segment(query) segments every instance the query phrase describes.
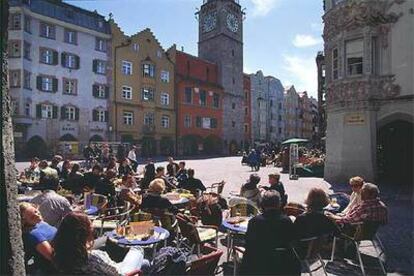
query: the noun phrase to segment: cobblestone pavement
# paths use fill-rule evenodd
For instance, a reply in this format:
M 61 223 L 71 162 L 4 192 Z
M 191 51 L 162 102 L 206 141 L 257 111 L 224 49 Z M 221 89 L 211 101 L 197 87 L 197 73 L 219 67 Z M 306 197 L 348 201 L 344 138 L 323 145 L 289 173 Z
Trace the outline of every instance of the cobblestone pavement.
M 382 200 L 386 203 L 389 208 L 389 223 L 380 229 L 379 236 L 383 243 L 385 248 L 385 252 L 386 268 L 389 273 L 395 273 L 405 275 L 414 275 L 413 262 L 413 204 L 411 191 L 407 191 L 402 189 L 396 189 L 389 185 L 382 185 L 381 190 Z M 246 166 L 241 166 L 241 157 L 219 157 L 221 158 L 198 159 L 186 160 L 186 167 L 195 169 L 195 177 L 201 179 L 206 187 L 214 183 L 225 179 L 226 183 L 223 194 L 226 198 L 231 191 L 239 192 L 241 186 L 248 178 L 251 173 L 250 168 Z M 289 196 L 289 201 L 299 202 L 303 202 L 309 190 L 314 187 L 320 187 L 328 193 L 341 191 L 350 192 L 350 188 L 346 185 L 332 184 L 328 183 L 321 178 L 301 178 L 298 180 L 289 180 L 288 174 L 282 174 L 281 179 Z M 330 275 L 358 275 L 360 272 L 356 259 L 352 262 L 348 259 L 336 261 L 327 265 L 327 270 Z M 370 256 L 376 256 L 373 250 L 364 251 L 365 255 L 363 256 L 367 266 L 367 272 L 371 275 L 376 275 L 380 273 L 378 262 Z M 267 175 L 272 172 L 280 172 L 280 168 L 268 167 L 262 167 L 258 173 L 262 180 L 260 184 L 267 185 Z M 29 163 L 17 163 L 17 168 L 20 170 L 25 167 Z M 156 166 L 165 166 L 167 162 L 157 162 Z M 323 275 L 322 270 L 315 272 L 315 275 Z M 140 165 L 138 170 L 142 169 L 143 165 Z M 222 262 L 226 258 L 224 254 Z M 325 260 L 330 256 L 324 256 Z

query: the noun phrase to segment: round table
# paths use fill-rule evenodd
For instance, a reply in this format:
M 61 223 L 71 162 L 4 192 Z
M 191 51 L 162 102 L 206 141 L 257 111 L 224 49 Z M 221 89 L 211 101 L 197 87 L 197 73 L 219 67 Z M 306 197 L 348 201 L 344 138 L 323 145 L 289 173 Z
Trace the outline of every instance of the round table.
M 84 212 L 88 215 L 93 215 L 97 213 L 98 211 L 98 207 L 94 206 L 90 206 L 90 207 L 84 210 Z
M 168 200 L 172 203 L 170 204 L 176 205 L 180 205 L 185 204 L 189 202 L 189 199 L 187 198 L 182 197 L 178 200 Z
M 247 230 L 247 224 L 243 223 L 243 225 L 240 225 L 240 223 L 233 224 L 228 222 L 227 220 L 223 220 L 222 225 L 226 230 L 227 232 L 227 261 L 231 260 L 230 259 L 231 252 L 230 251 L 233 246 L 233 236 L 234 234 L 238 235 L 242 235 L 246 234 Z M 245 217 L 246 220 L 242 222 L 248 221 L 247 222 L 252 218 L 250 217 Z
M 154 227 L 154 234 L 149 238 L 145 240 L 131 240 L 127 239 L 123 236 L 119 236 L 116 232 L 116 230 L 109 232 L 106 233 L 107 237 L 114 240 L 120 245 L 127 246 L 153 246 L 153 258 L 155 257 L 156 251 L 156 245 L 160 242 L 164 241 L 164 247 L 167 246 L 167 239 L 168 239 L 170 235 L 169 231 L 161 227 L 155 226 Z
M 115 192 L 119 193 L 121 192 L 123 188 L 119 187 L 115 187 Z M 132 189 L 134 191 L 132 192 L 138 193 L 142 190 L 138 187 L 137 187 Z

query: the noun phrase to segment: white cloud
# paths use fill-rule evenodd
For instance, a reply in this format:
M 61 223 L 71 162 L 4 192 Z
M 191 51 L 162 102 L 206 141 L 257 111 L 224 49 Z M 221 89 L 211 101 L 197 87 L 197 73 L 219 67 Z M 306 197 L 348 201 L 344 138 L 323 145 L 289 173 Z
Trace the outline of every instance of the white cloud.
M 284 55 L 284 68 L 287 72 L 288 79 L 283 82 L 285 86 L 289 83 L 294 85 L 297 91 L 307 91 L 308 95 L 317 96 L 317 71 L 315 59 L 313 56 L 304 58 L 297 56 L 288 55 Z
M 252 15 L 255 17 L 260 16 L 266 16 L 272 9 L 276 7 L 276 6 L 280 0 L 251 0 L 254 6 Z
M 313 46 L 317 45 L 322 43 L 322 38 L 316 38 L 311 35 L 303 34 L 297 34 L 292 42 L 295 47 L 301 48 Z

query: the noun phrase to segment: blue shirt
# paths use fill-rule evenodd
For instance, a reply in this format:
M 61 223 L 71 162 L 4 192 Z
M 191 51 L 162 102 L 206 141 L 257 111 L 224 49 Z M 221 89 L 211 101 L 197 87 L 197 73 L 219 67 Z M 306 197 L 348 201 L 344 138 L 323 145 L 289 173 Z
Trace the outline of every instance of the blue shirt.
M 36 251 L 36 246 L 41 243 L 45 241 L 52 241 L 55 236 L 57 229 L 54 227 L 43 221 L 35 225 L 33 229 L 28 232 L 24 234 L 24 241 L 26 254 L 28 254 L 28 257 L 33 256 L 35 257 L 35 263 L 40 266 L 48 262 Z

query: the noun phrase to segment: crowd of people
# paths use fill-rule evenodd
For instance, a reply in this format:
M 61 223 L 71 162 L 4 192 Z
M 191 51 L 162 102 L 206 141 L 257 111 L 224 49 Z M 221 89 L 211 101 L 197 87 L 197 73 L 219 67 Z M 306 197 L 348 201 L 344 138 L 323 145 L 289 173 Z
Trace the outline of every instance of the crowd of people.
M 239 193 L 226 199 L 217 194 L 219 200 L 213 201 L 205 194 L 206 188 L 201 180 L 196 178 L 195 169 L 187 168 L 185 161 L 177 162 L 170 156 L 166 167 L 156 166 L 152 160 L 148 159 L 142 171 L 138 171 L 138 164 L 134 146 L 129 153 L 119 160 L 110 153 L 107 160 L 95 163 L 90 169 L 55 155 L 50 162 L 34 158 L 29 167 L 22 174 L 20 178 L 23 184 L 27 179 L 32 189 L 38 189 L 43 191 L 29 202 L 21 202 L 20 208 L 26 257 L 33 257 L 37 268 L 48 271 L 66 273 L 121 275 L 134 270 L 148 271 L 153 264 L 144 258 L 144 250 L 139 247 L 133 247 L 129 250 L 108 247 L 108 241 L 103 242 L 94 233 L 91 221 L 81 208 L 59 193 L 62 189 L 70 192 L 78 201 L 85 192 L 103 195 L 109 200 L 106 209 L 127 204 L 134 210 L 163 210 L 174 216 L 183 215 L 183 211 L 162 195 L 177 188 L 187 190 L 192 194 L 197 207 L 202 206 L 199 213 L 201 221 L 206 222 L 213 213 L 219 214 L 218 227 L 221 223 L 221 217 L 228 213 L 225 209 L 241 203 L 248 203 L 261 211 L 249 221 L 244 241 L 245 251 L 239 273 L 246 275 L 299 275 L 301 270 L 299 261 L 291 248 L 302 238 L 326 235 L 351 235 L 355 229 L 352 224 L 370 221 L 387 224 L 387 207 L 380 201 L 378 186 L 366 182 L 360 177 L 354 177 L 349 180 L 352 191 L 348 205 L 341 208 L 341 212 L 332 213 L 325 208 L 331 203 L 328 195 L 320 188 L 312 188 L 303 204 L 289 202 L 287 193 L 278 173 L 270 173 L 266 183 L 262 183 L 260 175 L 252 173 L 246 183 L 242 184 Z M 292 206 L 301 211 L 292 215 L 288 210 Z M 170 246 L 175 241 L 169 239 Z M 280 251 L 275 248 L 285 249 Z

